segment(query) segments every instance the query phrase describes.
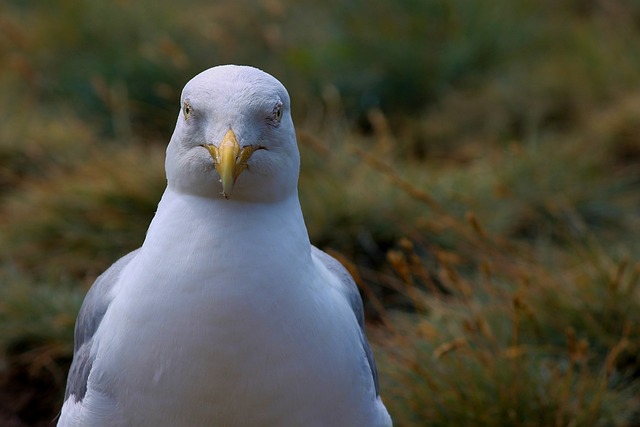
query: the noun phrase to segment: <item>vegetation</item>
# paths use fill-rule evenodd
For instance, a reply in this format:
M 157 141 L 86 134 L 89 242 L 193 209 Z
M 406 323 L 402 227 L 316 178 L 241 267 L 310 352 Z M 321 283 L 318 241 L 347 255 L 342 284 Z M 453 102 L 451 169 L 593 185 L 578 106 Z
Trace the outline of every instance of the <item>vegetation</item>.
M 0 5 L 0 297 L 0 426 L 49 425 L 59 408 L 72 349 L 74 319 L 88 286 L 115 260 L 140 244 L 164 187 L 163 153 L 173 128 L 182 84 L 201 70 L 220 63 L 250 63 L 276 75 L 291 91 L 302 156 L 301 199 L 312 241 L 341 259 L 353 273 L 365 298 L 384 399 L 397 426 L 640 426 L 640 125 L 640 3 L 636 1 L 468 0 L 404 0 L 395 2 L 258 0 L 213 3 L 200 0 L 119 2 L 64 0 L 57 2 L 6 1 Z

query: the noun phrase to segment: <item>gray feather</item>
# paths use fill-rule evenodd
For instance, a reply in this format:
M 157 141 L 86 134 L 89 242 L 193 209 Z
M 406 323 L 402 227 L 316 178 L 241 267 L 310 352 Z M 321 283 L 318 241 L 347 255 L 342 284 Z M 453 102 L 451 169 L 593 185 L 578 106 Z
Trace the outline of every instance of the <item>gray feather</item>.
M 360 327 L 361 332 L 360 337 L 361 341 L 371 372 L 374 381 L 376 396 L 379 396 L 379 386 L 377 369 L 372 351 L 365 335 L 364 314 L 363 302 L 356 284 L 352 277 L 345 267 L 337 260 L 328 254 L 312 245 L 312 256 L 316 258 L 332 273 L 338 278 L 342 286 L 340 290 L 349 302 Z
M 81 401 L 86 394 L 88 377 L 92 367 L 91 349 L 93 342 L 93 337 L 111 302 L 110 291 L 117 282 L 121 272 L 137 254 L 138 249 L 121 258 L 102 274 L 96 280 L 88 292 L 80 309 L 76 322 L 74 337 L 74 353 L 65 391 L 65 402 L 70 395 L 74 395 L 76 401 Z

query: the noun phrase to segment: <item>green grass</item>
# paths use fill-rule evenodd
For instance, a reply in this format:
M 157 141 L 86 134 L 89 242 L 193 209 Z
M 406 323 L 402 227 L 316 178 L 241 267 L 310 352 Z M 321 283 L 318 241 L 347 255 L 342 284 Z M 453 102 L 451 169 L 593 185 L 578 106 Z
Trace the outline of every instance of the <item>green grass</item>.
M 638 417 L 638 345 L 640 320 L 638 316 L 640 267 L 632 257 L 638 250 L 631 245 L 605 246 L 592 235 L 585 235 L 583 241 L 566 237 L 554 245 L 543 236 L 535 245 L 507 240 L 483 227 L 474 215 L 468 215 L 468 224 L 454 219 L 446 227 L 456 248 L 451 250 L 448 241 L 425 240 L 421 232 L 412 236 L 416 241 L 404 240 L 387 255 L 394 272 L 379 278 L 404 296 L 410 311 L 385 310 L 385 326 L 376 340 L 383 386 L 396 398 L 391 400 L 390 409 L 399 425 L 559 425 L 629 425 Z M 419 253 L 432 253 L 430 260 Z
M 277 75 L 290 90 L 302 157 L 301 200 L 312 241 L 345 261 L 362 289 L 380 373 L 382 396 L 398 426 L 633 426 L 639 424 L 640 338 L 640 99 L 639 2 L 485 1 L 320 2 L 273 0 L 213 4 L 199 0 L 125 3 L 66 0 L 55 3 L 6 2 L 0 6 L 0 281 L 0 422 L 32 425 L 52 419 L 58 408 L 72 349 L 73 321 L 86 291 L 100 271 L 141 243 L 164 186 L 163 155 L 173 127 L 181 86 L 198 71 L 220 63 L 249 63 Z

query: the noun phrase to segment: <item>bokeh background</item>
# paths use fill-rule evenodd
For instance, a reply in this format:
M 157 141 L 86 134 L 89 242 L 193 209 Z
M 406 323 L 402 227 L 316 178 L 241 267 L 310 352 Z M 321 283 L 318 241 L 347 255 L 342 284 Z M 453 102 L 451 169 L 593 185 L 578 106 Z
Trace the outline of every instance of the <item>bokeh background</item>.
M 640 2 L 629 0 L 357 0 L 117 1 L 62 0 L 56 1 L 4 0 L 0 5 L 0 427 L 50 426 L 60 407 L 71 354 L 74 319 L 88 286 L 114 260 L 140 245 L 164 187 L 163 155 L 177 116 L 181 88 L 194 74 L 219 63 L 253 64 L 276 76 L 290 89 L 302 158 L 301 199 L 312 241 L 344 262 L 357 280 L 365 300 L 369 334 L 378 362 L 383 398 L 398 426 L 640 426 Z

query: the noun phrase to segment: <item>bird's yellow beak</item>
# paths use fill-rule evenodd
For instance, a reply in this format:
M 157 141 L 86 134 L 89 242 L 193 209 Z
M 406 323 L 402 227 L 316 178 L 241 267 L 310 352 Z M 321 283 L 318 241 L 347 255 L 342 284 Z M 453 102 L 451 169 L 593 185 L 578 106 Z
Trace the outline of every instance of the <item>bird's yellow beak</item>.
M 254 151 L 263 147 L 250 146 L 240 147 L 235 134 L 232 129 L 229 129 L 223 138 L 218 147 L 211 145 L 205 145 L 214 161 L 214 165 L 220 176 L 220 181 L 222 184 L 222 195 L 228 199 L 232 189 L 237 179 L 240 175 L 247 167 L 247 161 Z

